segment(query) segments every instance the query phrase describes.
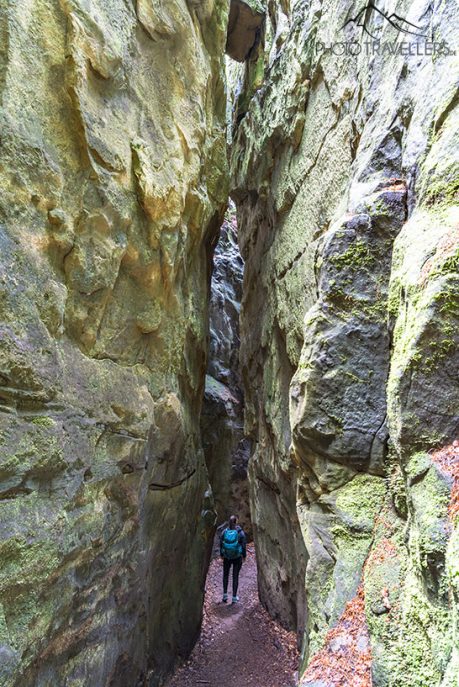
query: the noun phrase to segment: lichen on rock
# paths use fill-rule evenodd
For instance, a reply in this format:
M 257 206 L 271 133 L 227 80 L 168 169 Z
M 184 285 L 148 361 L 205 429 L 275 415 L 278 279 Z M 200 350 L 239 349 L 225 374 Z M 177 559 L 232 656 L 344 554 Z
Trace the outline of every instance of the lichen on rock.
M 252 506 L 261 575 L 261 596 L 270 611 L 285 621 L 284 608 L 292 603 L 304 621 L 302 671 L 311 660 L 311 684 L 327 687 L 337 682 L 312 656 L 327 657 L 327 638 L 362 583 L 371 658 L 371 681 L 376 687 L 451 686 L 457 678 L 457 603 L 452 550 L 457 551 L 456 525 L 448 520 L 448 502 L 456 481 L 434 461 L 435 449 L 445 452 L 458 435 L 457 163 L 458 142 L 457 57 L 453 54 L 413 56 L 353 50 L 336 54 L 335 47 L 347 40 L 363 46 L 365 35 L 352 19 L 359 10 L 345 3 L 289 3 L 269 2 L 265 34 L 263 69 L 255 90 L 247 69 L 239 83 L 239 112 L 233 122 L 232 194 L 237 204 L 241 246 L 246 266 L 241 328 L 247 427 L 258 444 L 252 463 Z M 457 12 L 452 6 L 396 3 L 390 10 L 454 47 L 458 41 Z M 367 8 L 364 27 L 384 42 L 397 40 L 397 29 L 378 12 Z M 289 520 L 289 531 L 272 541 L 271 533 L 282 529 L 279 521 Z M 272 499 L 262 498 L 259 481 L 273 489 Z M 284 583 L 268 572 L 274 559 Z M 291 580 L 306 580 L 301 590 Z

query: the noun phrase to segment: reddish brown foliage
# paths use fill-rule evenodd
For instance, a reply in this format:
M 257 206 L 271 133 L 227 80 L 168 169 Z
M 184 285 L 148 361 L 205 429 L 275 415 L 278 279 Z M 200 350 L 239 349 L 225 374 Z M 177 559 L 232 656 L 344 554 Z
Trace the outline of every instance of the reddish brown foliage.
M 451 255 L 453 255 L 459 242 L 459 225 L 455 225 L 448 232 L 438 243 L 435 254 L 426 261 L 421 271 L 420 280 L 420 284 L 424 285 L 431 273 L 435 265 L 441 265 L 442 262 Z
M 327 632 L 323 648 L 313 657 L 301 683 L 303 687 L 315 681 L 321 681 L 328 687 L 372 687 L 371 668 L 372 657 L 365 615 L 365 602 L 363 586 L 361 585 L 358 590 L 356 596 L 347 604 L 343 613 L 336 626 Z
M 368 557 L 365 563 L 364 570 L 368 568 L 380 568 L 394 561 L 398 558 L 398 552 L 396 547 L 392 541 L 385 537 L 383 537 L 371 552 Z M 390 611 L 392 607 L 392 603 L 390 599 L 390 591 L 388 587 L 382 587 L 380 593 L 380 600 L 387 610 Z M 386 620 L 389 621 L 389 617 L 387 616 Z
M 372 550 L 364 566 L 371 566 L 379 564 L 386 562 L 387 558 L 394 558 L 398 555 L 396 547 L 390 540 L 385 537 L 383 537 L 379 542 L 376 547 Z
M 448 511 L 451 522 L 455 520 L 459 512 L 459 441 L 455 440 L 452 444 L 433 452 L 431 455 L 433 461 L 443 473 L 451 477 L 453 481 L 452 485 L 450 502 Z
M 389 184 L 388 186 L 384 188 L 384 190 L 391 191 L 395 191 L 397 192 L 402 191 L 406 191 L 406 183 L 404 180 L 395 178 L 390 178 L 389 180 Z
M 375 530 L 378 529 L 385 531 L 389 537 L 393 533 L 394 527 L 394 523 L 388 519 L 386 511 L 383 509 L 380 513 L 376 515 L 374 523 L 375 527 Z

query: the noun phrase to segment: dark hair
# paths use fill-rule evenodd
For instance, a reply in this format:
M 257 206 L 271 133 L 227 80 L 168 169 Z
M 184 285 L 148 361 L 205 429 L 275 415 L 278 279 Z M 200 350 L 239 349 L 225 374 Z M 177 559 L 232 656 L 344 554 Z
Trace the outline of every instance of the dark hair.
M 237 523 L 237 516 L 233 515 L 231 515 L 229 519 L 229 525 L 230 529 L 234 529 Z

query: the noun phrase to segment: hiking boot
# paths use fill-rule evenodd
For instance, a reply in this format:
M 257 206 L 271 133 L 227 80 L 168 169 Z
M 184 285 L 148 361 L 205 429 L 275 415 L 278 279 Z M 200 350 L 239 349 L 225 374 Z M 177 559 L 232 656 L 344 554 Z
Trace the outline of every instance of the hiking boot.
M 238 602 L 239 601 L 239 597 L 237 596 L 233 596 L 232 599 L 232 603 L 234 604 Z
M 228 599 L 228 595 L 226 593 L 224 594 L 223 595 L 222 602 L 225 603 L 226 603 Z

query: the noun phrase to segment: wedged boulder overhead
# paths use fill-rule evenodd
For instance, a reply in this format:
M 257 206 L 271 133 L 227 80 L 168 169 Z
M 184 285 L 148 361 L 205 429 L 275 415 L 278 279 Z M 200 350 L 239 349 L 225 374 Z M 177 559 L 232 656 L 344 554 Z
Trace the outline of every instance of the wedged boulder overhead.
M 231 0 L 228 24 L 228 29 L 226 47 L 226 53 L 233 59 L 239 62 L 245 61 L 249 56 L 252 50 L 257 43 L 259 35 L 265 20 L 265 8 L 264 3 L 260 0 Z
M 178 656 L 188 653 L 199 630 L 207 554 L 215 518 L 200 437 L 199 412 L 204 387 L 210 250 L 227 202 L 223 62 L 228 8 L 226 0 L 193 3 L 177 0 L 159 4 L 156 0 L 75 2 L 33 0 L 27 3 L 3 2 L 1 13 L 0 80 L 1 103 L 0 292 L 0 681 L 3 687 L 43 687 L 51 685 L 157 686 Z

